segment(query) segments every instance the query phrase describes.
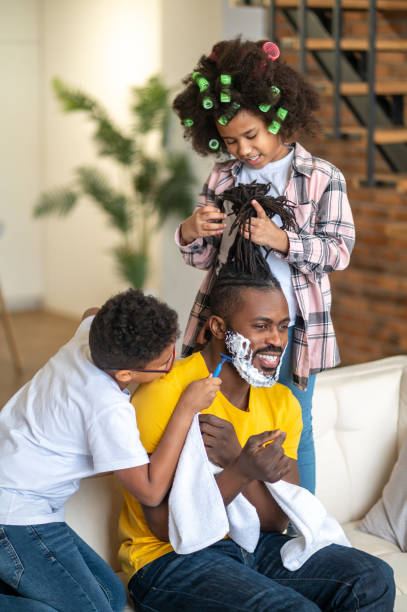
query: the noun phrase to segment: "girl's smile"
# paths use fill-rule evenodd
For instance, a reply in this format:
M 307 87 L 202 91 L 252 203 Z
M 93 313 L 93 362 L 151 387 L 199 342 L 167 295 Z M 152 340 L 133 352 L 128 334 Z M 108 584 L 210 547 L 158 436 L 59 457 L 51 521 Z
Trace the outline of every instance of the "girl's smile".
M 252 112 L 243 109 L 239 111 L 231 121 L 225 126 L 216 123 L 216 127 L 226 146 L 229 152 L 240 161 L 258 169 L 265 167 L 268 163 L 280 160 L 289 153 L 289 149 L 283 143 L 280 136 L 268 132 L 266 124 L 262 118 Z

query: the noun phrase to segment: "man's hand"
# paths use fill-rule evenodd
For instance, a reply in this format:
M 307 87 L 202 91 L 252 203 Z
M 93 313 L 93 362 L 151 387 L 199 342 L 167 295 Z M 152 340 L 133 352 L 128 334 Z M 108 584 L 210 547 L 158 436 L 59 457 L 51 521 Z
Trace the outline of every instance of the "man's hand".
M 241 446 L 238 440 L 233 426 L 230 422 L 210 414 L 201 414 L 199 417 L 201 433 L 209 460 L 213 463 L 223 468 L 238 458 L 242 450 Z
M 269 218 L 261 205 L 256 200 L 252 200 L 251 203 L 255 209 L 258 217 L 253 217 L 247 222 L 243 229 L 243 235 L 245 239 L 249 240 L 249 237 L 255 243 L 262 246 L 275 249 L 285 254 L 288 254 L 289 242 L 286 232 L 280 228 Z
M 193 242 L 196 238 L 222 234 L 226 226 L 226 224 L 222 221 L 226 218 L 226 214 L 221 212 L 218 207 L 214 206 L 208 205 L 196 209 L 193 214 L 184 221 L 181 226 L 182 243 L 187 244 Z
M 195 414 L 198 413 L 207 408 L 212 404 L 220 387 L 222 382 L 219 377 L 213 378 L 211 375 L 205 378 L 191 382 L 183 392 L 178 402 L 177 407 L 178 410 L 182 410 L 190 413 L 191 411 Z
M 88 308 L 83 314 L 82 317 L 82 321 L 86 318 L 90 316 L 96 315 L 100 309 L 99 307 L 90 307 L 92 308 Z
M 276 482 L 285 476 L 289 470 L 289 459 L 285 454 L 282 445 L 286 437 L 285 433 L 278 430 L 274 430 L 251 436 L 246 443 L 237 461 L 240 472 L 251 480 L 260 480 L 266 482 Z

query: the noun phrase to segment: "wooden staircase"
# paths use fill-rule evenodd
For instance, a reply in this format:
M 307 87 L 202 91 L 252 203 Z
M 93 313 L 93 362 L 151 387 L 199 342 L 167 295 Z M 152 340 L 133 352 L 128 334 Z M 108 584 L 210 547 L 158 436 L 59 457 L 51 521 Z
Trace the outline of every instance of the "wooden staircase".
M 307 77 L 319 91 L 321 98 L 319 117 L 324 131 L 319 138 L 300 141 L 312 153 L 330 161 L 342 170 L 347 181 L 348 193 L 356 225 L 356 242 L 350 265 L 346 270 L 330 275 L 333 292 L 332 314 L 343 364 L 353 364 L 407 352 L 407 109 L 404 103 L 407 92 L 407 0 L 377 0 L 375 51 L 374 114 L 375 124 L 373 133 L 368 133 L 369 93 L 368 73 L 369 43 L 367 12 L 370 0 L 342 0 L 341 7 L 345 13 L 339 42 L 334 36 L 332 15 L 336 0 L 307 0 L 307 36 L 302 40 L 298 30 L 301 23 L 300 0 L 270 0 L 254 4 L 265 6 L 265 17 L 270 18 L 273 3 L 275 39 L 281 48 L 283 59 L 298 69 L 301 64 L 301 46 L 305 52 Z M 338 64 L 334 59 L 337 46 L 340 51 L 339 59 L 341 78 L 338 89 L 338 106 L 335 110 L 335 74 Z M 374 180 L 368 185 L 368 140 L 373 144 Z M 339 133 L 335 130 L 334 121 L 337 110 L 340 118 Z
M 337 137 L 358 138 L 362 139 L 367 149 L 368 163 L 366 179 L 371 186 L 375 183 L 374 148 L 378 150 L 385 160 L 392 175 L 392 183 L 398 174 L 402 175 L 401 182 L 404 186 L 407 169 L 407 129 L 404 102 L 407 91 L 407 69 L 392 74 L 382 73 L 383 55 L 398 56 L 400 64 L 407 66 L 407 36 L 402 36 L 386 23 L 387 17 L 398 11 L 407 18 L 407 0 L 300 0 L 271 0 L 260 2 L 253 0 L 234 4 L 261 5 L 267 8 L 273 24 L 272 29 L 286 59 L 288 53 L 295 57 L 294 62 L 312 74 L 313 85 L 322 95 L 330 100 L 335 112 L 333 123 L 325 128 L 329 134 L 334 132 Z M 375 3 L 380 20 L 372 36 L 369 10 Z M 347 123 L 340 119 L 339 106 L 344 104 L 351 110 L 352 120 Z M 374 71 L 369 64 L 375 62 Z M 379 180 L 383 183 L 383 172 Z
M 402 11 L 406 10 L 405 5 L 405 0 L 377 0 L 376 5 L 377 10 L 386 11 Z M 368 10 L 370 0 L 341 0 L 341 8 L 349 10 Z M 259 6 L 267 8 L 271 6 L 273 0 L 231 0 L 231 6 Z M 307 8 L 318 9 L 333 9 L 335 6 L 335 0 L 306 0 Z M 275 6 L 281 9 L 294 8 L 298 8 L 301 3 L 301 0 L 274 0 Z
M 369 42 L 367 38 L 348 37 L 340 39 L 340 47 L 341 51 L 369 51 Z M 382 38 L 375 41 L 375 47 L 377 51 L 407 51 L 407 40 L 401 40 L 397 38 L 393 39 Z M 327 50 L 334 51 L 335 47 L 335 41 L 331 38 L 307 38 L 305 43 L 307 51 L 318 51 Z M 280 46 L 285 49 L 291 48 L 299 51 L 300 45 L 298 38 L 294 37 L 284 37 L 280 39 Z

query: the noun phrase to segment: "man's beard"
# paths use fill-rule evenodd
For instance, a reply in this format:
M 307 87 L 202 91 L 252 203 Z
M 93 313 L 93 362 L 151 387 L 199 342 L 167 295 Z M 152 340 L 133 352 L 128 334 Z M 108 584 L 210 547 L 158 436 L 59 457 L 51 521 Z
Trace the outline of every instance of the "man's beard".
M 252 386 L 256 388 L 263 387 L 272 387 L 278 380 L 280 369 L 284 351 L 282 351 L 277 367 L 273 374 L 267 374 L 257 369 L 253 364 L 253 352 L 250 348 L 250 341 L 240 334 L 229 329 L 226 334 L 225 339 L 226 347 L 229 353 L 233 358 L 233 364 L 241 377 Z

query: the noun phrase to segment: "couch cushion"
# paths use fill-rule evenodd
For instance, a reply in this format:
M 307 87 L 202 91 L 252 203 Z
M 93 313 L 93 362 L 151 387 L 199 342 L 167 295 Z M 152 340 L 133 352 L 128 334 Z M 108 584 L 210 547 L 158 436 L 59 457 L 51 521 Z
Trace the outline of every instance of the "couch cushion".
M 360 526 L 361 530 L 386 539 L 397 545 L 402 551 L 407 552 L 407 437 L 402 447 L 396 463 L 394 466 L 389 480 L 385 486 L 381 497 L 376 504 L 372 507 L 364 518 Z
M 126 588 L 127 596 L 127 601 L 126 605 L 124 609 L 124 612 L 132 612 L 136 609 L 132 602 L 131 598 L 127 589 L 127 579 L 125 573 L 121 571 L 116 572 L 116 573 Z
M 359 521 L 347 523 L 343 525 L 346 535 L 354 547 L 381 558 L 393 567 L 397 593 L 397 597 L 395 611 L 401 611 L 406 612 L 407 608 L 407 553 L 401 552 L 399 548 L 390 542 L 379 537 L 362 532 L 358 529 Z
M 343 525 L 344 531 L 354 547 L 379 557 L 395 553 L 400 553 L 399 548 L 395 545 L 388 541 L 376 536 L 362 532 L 358 528 L 360 521 L 352 521 Z
M 399 426 L 402 419 L 407 423 L 407 402 L 400 401 L 406 390 L 401 385 L 402 378 L 407 385 L 407 356 L 399 356 L 368 363 L 329 370 L 317 375 L 313 404 L 313 414 L 317 464 L 317 495 L 332 514 L 341 522 L 361 519 L 380 496 L 384 485 L 388 479 L 397 456 Z
M 81 480 L 79 491 L 69 499 L 65 507 L 66 513 L 66 522 L 116 571 L 120 569 L 117 553 L 119 548 L 118 527 L 119 517 L 123 501 L 123 494 L 122 487 L 117 478 L 112 474 L 104 474 Z

